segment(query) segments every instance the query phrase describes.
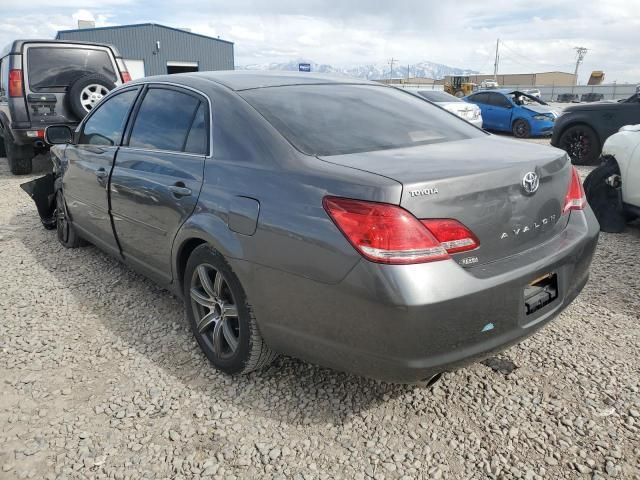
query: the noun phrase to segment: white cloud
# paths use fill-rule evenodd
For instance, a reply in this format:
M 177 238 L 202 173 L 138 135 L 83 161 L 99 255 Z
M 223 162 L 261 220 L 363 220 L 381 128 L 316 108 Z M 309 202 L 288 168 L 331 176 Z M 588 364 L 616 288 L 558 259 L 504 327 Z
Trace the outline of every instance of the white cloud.
M 290 60 L 300 58 L 343 66 L 367 63 L 384 63 L 393 55 L 402 65 L 426 60 L 488 72 L 492 71 L 496 37 L 502 39 L 500 71 L 506 73 L 554 70 L 574 71 L 576 45 L 585 46 L 590 49 L 581 68 L 581 80 L 585 80 L 591 70 L 605 70 L 608 80 L 640 82 L 640 67 L 637 63 L 640 34 L 640 0 L 569 0 L 559 3 L 555 0 L 521 1 L 491 0 L 459 2 L 387 0 L 273 0 L 269 2 L 209 0 L 183 0 L 179 5 L 172 0 L 160 0 L 151 6 L 130 0 L 103 0 L 97 9 L 88 8 L 86 2 L 67 0 L 62 8 L 40 0 L 9 8 L 0 20 L 0 41 L 7 42 L 16 37 L 53 37 L 58 29 L 75 28 L 78 18 L 95 20 L 98 26 L 152 21 L 180 27 L 190 27 L 193 31 L 235 41 L 236 64 Z M 58 13 L 52 15 L 45 11 L 48 7 Z

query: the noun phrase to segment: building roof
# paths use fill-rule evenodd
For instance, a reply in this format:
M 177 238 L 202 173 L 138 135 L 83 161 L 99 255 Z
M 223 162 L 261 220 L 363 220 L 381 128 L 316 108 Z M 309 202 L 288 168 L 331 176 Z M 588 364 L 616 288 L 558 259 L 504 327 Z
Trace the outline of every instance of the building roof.
M 135 28 L 148 27 L 157 27 L 179 32 L 184 34 L 191 35 L 211 40 L 213 40 L 234 45 L 233 42 L 192 32 L 185 30 L 155 23 L 142 23 L 138 24 L 135 24 L 112 26 L 64 30 L 58 31 L 56 38 L 60 38 L 60 34 L 67 33 L 73 33 L 89 31 Z

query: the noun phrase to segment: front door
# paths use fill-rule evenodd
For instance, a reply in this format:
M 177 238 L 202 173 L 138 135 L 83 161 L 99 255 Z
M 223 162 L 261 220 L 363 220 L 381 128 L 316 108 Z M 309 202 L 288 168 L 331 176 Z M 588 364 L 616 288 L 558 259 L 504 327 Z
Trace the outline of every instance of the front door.
M 139 88 L 131 88 L 109 97 L 94 110 L 83 125 L 76 144 L 69 145 L 65 151 L 68 166 L 63 178 L 63 190 L 69 215 L 77 229 L 90 241 L 109 250 L 117 250 L 117 244 L 114 238 L 109 215 L 108 192 L 109 174 L 124 131 L 127 118 L 139 92 Z
M 208 103 L 205 98 L 189 90 L 165 86 L 151 86 L 146 92 L 130 131 L 128 142 L 119 150 L 111 178 L 111 211 L 114 221 L 115 229 L 125 260 L 158 281 L 168 284 L 171 280 L 171 248 L 178 230 L 195 208 L 203 180 L 204 163 L 209 151 Z

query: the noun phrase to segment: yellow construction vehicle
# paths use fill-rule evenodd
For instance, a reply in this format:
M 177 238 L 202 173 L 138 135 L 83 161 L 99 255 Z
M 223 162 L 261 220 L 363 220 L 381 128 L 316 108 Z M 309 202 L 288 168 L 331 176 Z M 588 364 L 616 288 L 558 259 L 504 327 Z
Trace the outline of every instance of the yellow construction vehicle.
M 476 86 L 476 84 L 470 82 L 468 76 L 450 76 L 450 82 L 445 82 L 444 88 L 445 92 L 460 98 L 471 94 Z

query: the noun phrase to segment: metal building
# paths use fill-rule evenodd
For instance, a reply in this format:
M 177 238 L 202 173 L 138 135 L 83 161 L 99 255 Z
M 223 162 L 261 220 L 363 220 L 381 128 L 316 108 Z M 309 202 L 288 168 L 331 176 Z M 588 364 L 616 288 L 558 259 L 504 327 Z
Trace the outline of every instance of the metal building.
M 151 23 L 109 27 L 89 28 L 59 31 L 55 39 L 64 40 L 77 40 L 113 44 L 123 57 L 133 79 L 145 76 L 195 71 L 234 70 L 234 44 L 231 42 L 179 29 Z

